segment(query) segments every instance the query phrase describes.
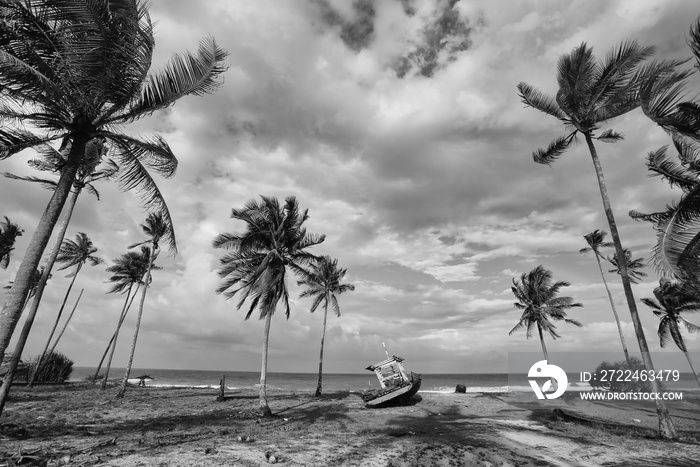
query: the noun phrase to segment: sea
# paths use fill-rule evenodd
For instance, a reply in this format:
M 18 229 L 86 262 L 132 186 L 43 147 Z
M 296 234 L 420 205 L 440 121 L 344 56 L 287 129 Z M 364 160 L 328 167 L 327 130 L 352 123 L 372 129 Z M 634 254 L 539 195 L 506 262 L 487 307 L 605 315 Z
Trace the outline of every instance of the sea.
M 219 388 L 221 377 L 225 375 L 225 387 L 231 390 L 257 388 L 260 383 L 260 372 L 165 369 L 133 368 L 130 374 L 132 383 L 138 382 L 137 376 L 148 375 L 153 379 L 146 381 L 147 386 L 160 387 L 180 387 Z M 503 373 L 467 373 L 465 374 L 422 374 L 422 384 L 419 392 L 428 393 L 454 393 L 458 384 L 465 385 L 467 393 L 485 393 L 524 392 L 531 391 L 526 374 L 518 375 Z M 379 388 L 379 382 L 373 373 L 368 372 L 363 374 L 357 373 L 340 374 L 323 373 L 323 392 L 346 391 L 354 392 Z M 289 392 L 315 392 L 318 379 L 318 373 L 297 373 L 267 372 L 267 388 Z M 697 391 L 697 385 L 691 373 L 680 373 L 679 381 L 665 383 L 666 390 L 690 390 Z M 92 367 L 74 367 L 69 381 L 83 381 L 93 376 L 96 368 Z M 579 374 L 569 374 L 570 389 L 589 390 L 589 384 L 580 382 Z M 109 375 L 113 378 L 121 378 L 125 370 L 121 368 L 112 368 Z

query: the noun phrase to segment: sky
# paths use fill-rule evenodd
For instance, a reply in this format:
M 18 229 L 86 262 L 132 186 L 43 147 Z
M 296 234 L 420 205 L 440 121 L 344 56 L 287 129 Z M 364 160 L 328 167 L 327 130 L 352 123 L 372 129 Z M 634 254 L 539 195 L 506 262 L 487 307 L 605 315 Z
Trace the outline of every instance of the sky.
M 327 235 L 311 252 L 337 258 L 356 290 L 339 296 L 341 317 L 329 314 L 324 355 L 325 373 L 362 373 L 365 367 L 384 358 L 383 342 L 391 353 L 405 357 L 407 367 L 421 373 L 507 372 L 509 353 L 540 352 L 540 342 L 520 332 L 508 335 L 520 318 L 511 289 L 513 279 L 541 264 L 570 285 L 561 291 L 583 305 L 568 312 L 585 326 L 558 325 L 559 339 L 546 341 L 551 352 L 621 351 L 617 330 L 593 254 L 578 253 L 586 244 L 582 236 L 596 229 L 608 230 L 593 167 L 585 145 L 575 145 L 552 166 L 534 164 L 531 153 L 565 132 L 557 120 L 521 104 L 515 85 L 523 81 L 555 95 L 557 59 L 585 41 L 600 58 L 625 39 L 635 39 L 665 57 L 690 57 L 686 36 L 700 9 L 694 2 L 680 0 L 538 1 L 296 0 L 292 1 L 150 0 L 156 43 L 153 69 L 161 68 L 173 53 L 196 50 L 199 40 L 210 35 L 229 53 L 223 84 L 212 95 L 183 98 L 173 106 L 122 129 L 140 137 L 159 134 L 168 141 L 180 163 L 173 179 L 157 179 L 174 220 L 178 254 L 161 254 L 146 300 L 134 367 L 242 371 L 259 371 L 264 323 L 216 293 L 220 252 L 211 246 L 218 233 L 242 231 L 243 225 L 230 218 L 231 210 L 261 195 L 283 198 L 293 195 L 308 212 L 307 231 Z M 646 155 L 671 141 L 637 109 L 604 126 L 624 134 L 624 142 L 597 145 L 623 244 L 637 257 L 648 258 L 656 237 L 650 225 L 631 220 L 628 211 L 656 212 L 681 195 L 645 168 Z M 83 268 L 68 306 L 85 291 L 58 349 L 80 366 L 96 366 L 117 321 L 125 296 L 110 294 L 105 265 Z M 140 227 L 147 215 L 135 193 L 124 193 L 108 182 L 98 185 L 102 199 L 81 195 L 66 237 L 85 232 L 93 241 L 107 265 L 144 237 Z M 317 372 L 323 312 L 310 313 L 311 299 L 300 299 L 296 280 L 290 277 L 291 315 L 287 321 L 281 308 L 271 321 L 269 371 Z M 37 185 L 0 178 L 0 212 L 24 227 L 8 270 L 0 270 L 0 283 L 11 281 L 51 193 Z M 35 356 L 42 349 L 68 285 L 67 271 L 54 271 L 24 353 Z M 606 273 L 631 351 L 638 349 L 618 275 Z M 136 315 L 133 309 L 123 326 L 114 365 L 125 367 Z M 637 304 L 651 351 L 660 351 L 656 317 L 641 303 Z M 0 162 L 0 171 L 31 175 L 29 151 Z M 649 267 L 646 279 L 633 287 L 636 298 L 650 297 L 660 277 Z M 686 334 L 688 349 L 700 356 L 700 337 Z

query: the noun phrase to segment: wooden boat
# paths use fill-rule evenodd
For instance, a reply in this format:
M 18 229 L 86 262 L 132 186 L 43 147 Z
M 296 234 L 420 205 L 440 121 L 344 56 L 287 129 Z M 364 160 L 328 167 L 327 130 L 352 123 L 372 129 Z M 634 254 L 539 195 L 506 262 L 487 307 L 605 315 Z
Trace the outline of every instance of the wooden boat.
M 393 401 L 398 402 L 407 400 L 417 393 L 421 384 L 421 375 L 413 372 L 407 372 L 402 365 L 403 359 L 400 357 L 394 356 L 366 368 L 367 370 L 372 371 L 376 374 L 380 384 L 380 389 L 374 390 L 367 390 L 362 392 L 362 397 L 367 406 L 374 407 L 380 406 Z

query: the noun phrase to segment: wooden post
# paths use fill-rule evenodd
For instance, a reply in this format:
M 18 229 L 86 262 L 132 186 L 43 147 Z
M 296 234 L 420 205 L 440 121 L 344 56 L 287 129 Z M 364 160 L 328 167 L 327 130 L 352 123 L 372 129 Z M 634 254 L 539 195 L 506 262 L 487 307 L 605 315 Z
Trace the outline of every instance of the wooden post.
M 217 398 L 217 402 L 221 402 L 225 400 L 225 375 L 222 375 L 220 382 L 219 394 Z

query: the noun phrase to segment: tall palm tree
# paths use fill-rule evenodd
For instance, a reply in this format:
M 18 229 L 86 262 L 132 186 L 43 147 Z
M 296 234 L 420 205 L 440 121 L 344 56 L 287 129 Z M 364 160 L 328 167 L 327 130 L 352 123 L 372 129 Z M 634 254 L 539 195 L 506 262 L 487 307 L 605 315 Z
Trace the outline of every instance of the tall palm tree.
M 641 298 L 642 302 L 651 308 L 653 312 L 660 320 L 658 331 L 661 347 L 665 347 L 668 342 L 669 335 L 686 357 L 692 372 L 698 384 L 700 385 L 700 377 L 694 367 L 683 338 L 679 324 L 683 323 L 689 332 L 700 332 L 700 327 L 686 320 L 680 313 L 700 311 L 700 298 L 681 283 L 675 283 L 662 279 L 659 286 L 653 291 L 658 301 L 650 298 Z
M 316 258 L 307 249 L 324 241 L 325 235 L 308 234 L 302 224 L 308 219 L 308 209 L 300 213 L 297 198 L 288 196 L 283 207 L 276 198 L 262 196 L 260 201 L 250 200 L 240 209 L 232 209 L 231 218 L 245 222 L 246 230 L 242 233 L 220 233 L 213 241 L 213 247 L 228 250 L 220 260 L 221 267 L 217 272 L 223 280 L 215 292 L 229 299 L 240 292 L 237 310 L 247 301 L 251 304 L 244 319 L 249 319 L 255 309 L 259 309 L 261 320 L 265 319 L 263 339 L 261 377 L 259 393 L 259 408 L 264 417 L 272 413 L 267 401 L 266 382 L 269 334 L 271 319 L 280 300 L 285 308 L 287 319 L 290 313 L 286 275 L 289 270 L 298 275 L 304 274 L 302 268 Z
M 526 329 L 527 338 L 532 337 L 532 329 L 536 327 L 542 348 L 545 360 L 548 360 L 548 354 L 544 338 L 544 332 L 548 332 L 553 339 L 560 337 L 552 321 L 562 321 L 579 327 L 583 326 L 579 321 L 567 318 L 566 310 L 575 307 L 581 307 L 582 304 L 574 302 L 572 297 L 558 297 L 561 288 L 571 285 L 565 281 L 553 281 L 552 272 L 540 265 L 527 273 L 522 274 L 519 281 L 514 279 L 511 289 L 518 301 L 514 305 L 517 309 L 524 310 L 518 323 L 508 334 L 511 335 L 522 328 Z
M 647 276 L 647 273 L 643 272 L 642 269 L 646 268 L 645 258 L 632 259 L 632 254 L 630 250 L 624 247 L 624 261 L 630 283 L 634 284 L 638 284 L 641 279 Z M 621 274 L 622 265 L 619 263 L 618 256 L 616 253 L 611 257 L 606 258 L 615 268 L 610 270 L 607 272 Z
M 611 206 L 601 164 L 593 140 L 605 142 L 615 142 L 622 139 L 622 135 L 610 129 L 596 134 L 602 124 L 627 113 L 640 106 L 640 88 L 644 77 L 656 74 L 660 75 L 670 73 L 682 64 L 682 60 L 654 61 L 644 66 L 644 62 L 653 54 L 653 48 L 640 46 L 636 41 L 622 42 L 622 44 L 608 54 L 604 60 L 596 61 L 591 48 L 585 43 L 559 58 L 557 78 L 559 89 L 554 99 L 524 82 L 518 84 L 519 95 L 525 104 L 560 120 L 569 134 L 554 139 L 546 149 L 539 149 L 532 154 L 535 162 L 549 165 L 558 159 L 577 138 L 579 134 L 583 135 L 592 159 L 610 232 L 618 258 L 624 257 L 624 251 Z M 645 366 L 648 370 L 653 370 L 653 364 L 631 287 L 625 263 L 620 264 L 623 287 Z M 677 433 L 664 402 L 656 401 L 661 436 L 665 438 L 677 438 Z M 658 382 L 654 380 L 651 384 L 653 391 L 659 392 Z
M 91 239 L 84 232 L 79 232 L 76 236 L 76 240 L 64 240 L 57 256 L 56 261 L 65 265 L 58 270 L 64 270 L 70 267 L 74 267 L 73 271 L 67 276 L 72 278 L 58 312 L 52 329 L 50 333 L 45 346 L 29 379 L 28 384 L 31 388 L 40 369 L 59 323 L 64 309 L 73 286 L 78 275 L 84 264 L 89 261 L 93 267 L 102 263 L 102 259 L 94 255 L 98 250 L 93 244 Z
M 605 277 L 600 259 L 604 257 L 600 252 L 600 248 L 609 248 L 614 246 L 612 242 L 606 242 L 605 240 L 606 232 L 597 229 L 589 234 L 584 235 L 584 237 L 589 246 L 581 249 L 580 252 L 585 253 L 591 251 L 594 253 L 599 270 L 611 305 L 611 307 L 616 323 L 625 358 L 628 364 L 630 363 L 630 357 L 620 320 L 615 306 L 614 301 Z
M 120 329 L 133 302 L 146 274 L 148 267 L 150 251 L 147 247 L 141 246 L 141 253 L 130 251 L 115 260 L 115 264 L 107 268 L 107 271 L 113 274 L 108 280 L 114 284 L 107 293 L 122 293 L 126 292 L 126 297 L 114 332 L 97 367 L 93 380 L 97 379 L 104 360 L 109 352 L 109 358 L 105 370 L 100 389 L 105 391 L 116 346 Z M 151 269 L 159 269 L 155 264 L 151 264 Z M 132 288 L 136 285 L 135 289 Z
M 9 266 L 11 251 L 13 251 L 15 242 L 17 237 L 21 236 L 24 231 L 16 224 L 10 221 L 8 217 L 4 216 L 5 222 L 0 224 L 0 268 L 5 269 Z
M 149 214 L 144 224 L 141 225 L 143 231 L 149 238 L 147 241 L 132 245 L 130 248 L 143 245 L 148 247 L 148 263 L 143 281 L 143 285 L 133 339 L 128 362 L 126 368 L 125 374 L 116 397 L 123 398 L 125 393 L 134 357 L 143 311 L 146 294 L 151 281 L 151 272 L 153 264 L 160 251 L 159 242 L 168 236 L 170 228 L 170 222 L 166 220 L 160 212 Z
M 300 294 L 300 298 L 309 297 L 313 298 L 312 305 L 310 311 L 313 313 L 322 302 L 324 306 L 324 313 L 319 362 L 319 374 L 315 397 L 321 397 L 322 393 L 322 382 L 323 354 L 329 302 L 338 317 L 340 314 L 340 309 L 336 295 L 355 289 L 354 285 L 341 283 L 347 271 L 346 269 L 338 267 L 338 259 L 332 259 L 328 256 L 323 256 L 319 260 L 312 263 L 310 268 L 302 274 L 302 279 L 298 281 L 298 285 L 306 286 L 306 289 Z
M 202 40 L 197 54 L 176 55 L 159 73 L 149 74 L 154 45 L 153 29 L 146 5 L 138 0 L 78 2 L 18 0 L 1 4 L 3 20 L 0 24 L 0 53 L 5 57 L 0 64 L 0 97 L 4 102 L 0 115 L 5 123 L 0 132 L 0 159 L 12 156 L 24 149 L 62 140 L 61 147 L 70 147 L 58 183 L 35 231 L 20 266 L 8 299 L 0 312 L 0 358 L 3 356 L 19 318 L 20 311 L 29 290 L 31 277 L 38 265 L 85 156 L 86 143 L 95 138 L 103 137 L 114 151 L 114 158 L 120 168 L 119 181 L 122 189 L 141 191 L 145 207 L 160 210 L 169 223 L 170 219 L 165 203 L 148 169 L 167 177 L 174 175 L 176 158 L 163 138 L 138 139 L 120 132 L 121 126 L 171 105 L 184 95 L 200 95 L 213 91 L 219 84 L 218 78 L 225 70 L 224 60 L 227 53 L 210 38 Z M 167 241 L 175 249 L 175 240 L 172 229 Z M 42 131 L 33 133 L 24 128 L 24 123 Z

